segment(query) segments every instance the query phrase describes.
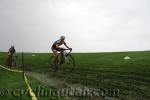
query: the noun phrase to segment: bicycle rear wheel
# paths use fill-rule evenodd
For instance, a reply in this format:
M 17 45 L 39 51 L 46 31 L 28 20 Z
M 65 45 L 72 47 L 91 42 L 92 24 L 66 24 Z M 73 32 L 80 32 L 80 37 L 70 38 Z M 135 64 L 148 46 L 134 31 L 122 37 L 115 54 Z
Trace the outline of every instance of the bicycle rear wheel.
M 54 70 L 54 66 L 55 68 L 54 63 L 54 56 L 51 56 L 48 61 L 48 67 L 53 70 Z
M 58 65 L 59 67 L 60 59 L 58 55 L 58 58 L 55 62 L 55 57 L 53 56 L 52 55 L 49 59 L 49 68 L 56 72 L 58 69 Z

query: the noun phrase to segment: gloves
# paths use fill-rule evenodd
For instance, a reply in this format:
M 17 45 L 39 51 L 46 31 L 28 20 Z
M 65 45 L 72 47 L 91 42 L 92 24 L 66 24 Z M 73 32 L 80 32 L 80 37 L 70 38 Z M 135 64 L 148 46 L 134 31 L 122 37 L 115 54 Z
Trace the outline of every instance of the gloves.
M 60 51 L 64 51 L 64 48 L 60 48 Z
M 70 49 L 71 52 L 72 50 L 72 48 L 68 48 Z

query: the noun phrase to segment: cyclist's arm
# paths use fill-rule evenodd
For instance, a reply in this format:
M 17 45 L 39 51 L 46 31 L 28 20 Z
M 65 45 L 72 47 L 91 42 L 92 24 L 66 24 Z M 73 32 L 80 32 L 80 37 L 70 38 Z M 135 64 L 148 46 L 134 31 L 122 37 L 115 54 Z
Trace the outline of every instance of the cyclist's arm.
M 13 53 L 14 56 L 16 54 L 16 50 L 15 49 L 12 51 Z
M 10 52 L 11 50 L 9 48 L 8 53 L 8 57 L 11 53 Z
M 67 46 L 65 47 L 69 49 L 70 48 L 64 41 L 64 45 Z

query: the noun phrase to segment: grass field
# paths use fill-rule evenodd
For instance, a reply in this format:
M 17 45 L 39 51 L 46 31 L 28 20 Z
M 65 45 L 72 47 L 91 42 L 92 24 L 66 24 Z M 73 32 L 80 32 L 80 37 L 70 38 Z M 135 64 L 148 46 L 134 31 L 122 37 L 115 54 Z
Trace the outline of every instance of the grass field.
M 112 97 L 108 99 L 104 97 L 110 97 L 107 95 L 105 95 L 101 97 L 103 99 L 95 98 L 93 99 L 98 100 L 106 100 L 104 99 L 111 100 L 150 100 L 150 51 L 143 51 L 141 52 L 125 52 L 103 53 L 74 53 L 73 55 L 76 62 L 76 66 L 74 72 L 70 73 L 66 73 L 60 70 L 61 71 L 56 72 L 56 73 L 50 70 L 49 69 L 48 64 L 48 60 L 50 56 L 50 54 L 44 53 L 25 53 L 24 56 L 25 70 L 28 72 L 33 72 L 37 73 L 41 75 L 45 75 L 50 79 L 61 80 L 67 83 L 68 84 L 73 84 L 71 85 L 77 84 L 91 88 L 106 90 L 110 89 L 119 90 L 119 95 L 116 97 Z M 0 86 L 3 86 L 7 81 L 12 80 L 1 76 L 7 74 L 7 72 L 2 72 L 0 78 L 0 81 L 5 81 L 4 83 L 0 83 Z M 6 60 L 6 53 L 0 53 L 0 63 L 4 65 Z M 20 52 L 16 60 L 20 66 L 21 64 L 21 55 Z M 131 59 L 126 60 L 122 59 L 126 56 L 132 57 L 131 58 Z M 86 98 L 82 98 L 82 99 L 78 97 L 77 99 L 86 100 Z M 6 88 L 7 86 L 11 87 L 12 85 L 7 84 Z M 48 85 L 50 85 L 45 82 L 44 84 Z M 36 56 L 31 56 L 34 54 Z M 1 68 L 0 71 L 2 71 Z M 20 85 L 15 85 L 18 86 Z
M 30 98 L 29 93 L 27 87 L 27 86 L 24 81 L 22 73 L 11 72 L 7 71 L 4 69 L 0 68 L 0 94 L 1 100 L 31 100 L 31 96 Z M 36 92 L 37 94 L 36 90 L 41 88 L 42 87 L 49 89 L 55 90 L 54 88 L 50 87 L 49 87 L 43 83 L 42 83 L 39 81 L 31 77 L 27 77 L 29 82 L 29 84 L 31 87 L 33 91 L 37 96 Z M 65 99 L 50 96 L 46 96 L 41 94 L 38 95 L 42 95 L 43 96 L 38 96 L 38 99 L 41 100 L 47 100 L 51 98 L 57 99 L 59 100 L 63 100 Z

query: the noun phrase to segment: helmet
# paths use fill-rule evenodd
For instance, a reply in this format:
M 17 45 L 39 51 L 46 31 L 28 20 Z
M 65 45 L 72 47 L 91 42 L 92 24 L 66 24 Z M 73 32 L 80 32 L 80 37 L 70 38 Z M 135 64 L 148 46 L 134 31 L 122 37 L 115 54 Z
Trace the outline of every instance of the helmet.
M 12 45 L 11 48 L 14 48 L 14 45 Z
M 64 40 L 65 38 L 65 36 L 61 36 L 60 39 Z

